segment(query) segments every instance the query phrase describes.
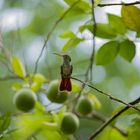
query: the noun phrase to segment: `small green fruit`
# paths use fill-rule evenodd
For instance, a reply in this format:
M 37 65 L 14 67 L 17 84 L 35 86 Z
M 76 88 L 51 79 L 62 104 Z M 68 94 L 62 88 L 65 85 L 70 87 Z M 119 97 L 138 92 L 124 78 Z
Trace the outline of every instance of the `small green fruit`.
M 27 112 L 34 108 L 36 100 L 37 100 L 37 98 L 34 92 L 29 89 L 22 89 L 20 90 L 15 94 L 14 98 L 14 102 L 17 108 L 18 109 L 22 111 Z
M 71 113 L 67 113 L 63 116 L 65 117 L 62 119 L 61 125 L 61 129 L 63 133 L 68 134 L 72 134 L 76 132 L 76 131 L 79 127 L 79 120 L 77 116 Z
M 68 96 L 68 92 L 66 91 L 59 91 L 59 81 L 55 80 L 51 82 L 48 87 L 47 94 L 48 99 L 53 102 L 58 103 L 63 103 L 67 100 Z
M 86 115 L 92 112 L 93 108 L 91 101 L 87 98 L 85 97 L 81 97 L 78 102 L 76 106 L 76 111 L 81 114 L 84 115 Z

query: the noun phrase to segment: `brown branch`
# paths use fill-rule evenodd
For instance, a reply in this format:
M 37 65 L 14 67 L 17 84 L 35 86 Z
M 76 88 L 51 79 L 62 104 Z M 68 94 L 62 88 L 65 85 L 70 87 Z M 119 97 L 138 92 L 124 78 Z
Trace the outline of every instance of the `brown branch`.
M 73 77 L 70 78 L 73 79 L 82 83 L 93 89 L 99 93 L 106 96 L 110 99 L 123 104 L 133 108 L 139 112 L 140 112 L 140 109 L 139 109 L 131 104 L 125 102 L 107 93 L 99 89 L 98 89 L 95 87 L 77 78 Z
M 38 57 L 35 63 L 34 75 L 37 71 L 38 67 L 38 65 L 39 61 L 42 55 L 45 48 L 47 48 L 47 45 L 48 41 L 51 36 L 53 32 L 57 26 L 64 18 L 71 10 L 72 8 L 73 10 L 73 7 L 81 0 L 78 0 L 74 2 L 63 14 L 55 23 L 49 32 L 47 36 L 45 42 L 44 40 L 44 44 Z
M 137 2 L 125 3 L 121 2 L 123 3 L 114 3 L 102 4 L 98 4 L 99 7 L 112 6 L 117 6 L 118 5 L 123 6 L 121 5 L 127 6 L 140 4 L 140 1 L 135 1 Z
M 112 116 L 106 121 L 105 122 L 103 125 L 101 125 L 94 133 L 93 132 L 89 138 L 89 140 L 92 140 L 100 133 L 114 120 L 124 112 L 128 110 L 131 106 L 126 106 L 122 108 L 122 109 Z M 132 102 L 131 102 L 128 104 L 134 105 L 140 102 L 140 97 L 138 98 Z

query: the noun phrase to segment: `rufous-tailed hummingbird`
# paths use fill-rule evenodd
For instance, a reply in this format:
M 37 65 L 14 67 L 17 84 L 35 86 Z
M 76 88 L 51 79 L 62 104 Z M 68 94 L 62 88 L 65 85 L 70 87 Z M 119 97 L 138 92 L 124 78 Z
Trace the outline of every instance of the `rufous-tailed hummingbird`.
M 63 90 L 71 91 L 72 90 L 72 86 L 70 78 L 72 73 L 73 68 L 71 64 L 71 57 L 70 56 L 65 54 L 66 55 L 62 55 L 55 53 L 53 53 L 59 56 L 63 57 L 63 64 L 61 66 L 61 79 L 60 88 L 59 86 L 60 91 L 65 91 Z

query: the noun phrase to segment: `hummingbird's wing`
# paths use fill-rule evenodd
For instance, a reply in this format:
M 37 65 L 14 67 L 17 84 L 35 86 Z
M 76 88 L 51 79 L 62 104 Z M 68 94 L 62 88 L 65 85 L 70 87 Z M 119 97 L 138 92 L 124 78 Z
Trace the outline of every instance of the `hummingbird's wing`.
M 73 68 L 72 64 L 71 67 L 71 73 L 72 75 Z
M 63 66 L 61 64 L 61 72 L 60 72 L 62 76 L 63 72 Z

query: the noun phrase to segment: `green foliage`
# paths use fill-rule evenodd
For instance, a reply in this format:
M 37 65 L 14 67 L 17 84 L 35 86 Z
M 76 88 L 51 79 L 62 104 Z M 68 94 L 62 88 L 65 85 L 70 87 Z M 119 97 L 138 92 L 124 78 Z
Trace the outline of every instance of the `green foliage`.
M 137 116 L 136 118 L 132 120 L 132 124 L 130 128 L 129 129 L 129 133 L 128 140 L 133 140 L 131 139 L 135 140 L 139 140 L 140 136 L 139 129 L 140 131 L 140 116 Z
M 80 10 L 86 13 L 89 11 L 90 11 L 91 7 L 89 3 L 88 2 L 84 0 L 81 0 L 77 3 L 79 4 L 76 4 L 74 8 L 78 11 L 79 10 Z M 77 1 L 78 0 L 64 0 L 68 5 L 72 5 L 73 3 Z
M 42 83 L 46 82 L 46 78 L 44 77 L 45 76 L 39 73 L 35 74 L 33 77 L 33 81 L 38 83 Z
M 64 52 L 68 50 L 69 49 L 76 47 L 79 43 L 83 41 L 83 39 L 77 37 L 73 32 L 69 31 L 68 32 L 64 32 L 64 33 L 60 35 L 60 37 L 66 39 L 64 38 L 69 38 L 69 39 L 62 49 L 62 52 Z
M 110 26 L 115 33 L 118 34 L 123 34 L 121 35 L 125 34 L 127 30 L 126 27 L 123 22 L 121 18 L 121 17 L 111 14 L 108 14 L 109 25 L 107 26 Z
M 116 41 L 111 41 L 106 43 L 102 46 L 100 46 L 102 47 L 98 50 L 96 58 L 96 64 L 99 65 L 104 65 L 109 63 L 114 60 L 118 53 L 119 49 L 119 43 Z
M 98 4 L 103 0 L 94 0 L 94 5 L 95 7 L 99 5 Z
M 20 77 L 23 78 L 25 78 L 26 74 L 25 68 L 24 67 L 21 61 L 18 57 L 14 56 L 13 56 L 11 60 L 11 63 L 15 74 Z
M 88 78 L 86 82 L 93 84 L 93 86 L 108 92 L 113 96 L 123 100 L 129 99 L 129 90 L 131 93 L 131 87 L 139 84 L 138 71 L 130 63 L 126 63 L 116 55 L 119 55 L 127 61 L 131 63 L 136 54 L 136 45 L 135 41 L 137 37 L 140 37 L 140 9 L 135 6 L 122 6 L 121 12 L 121 16 L 106 13 L 108 22 L 106 23 L 100 22 L 96 18 L 96 30 L 93 23 L 92 14 L 93 9 L 92 8 L 91 1 L 85 0 L 65 0 L 62 2 L 54 0 L 48 0 L 36 1 L 32 3 L 29 1 L 23 1 L 12 0 L 4 2 L 2 10 L 13 10 L 19 8 L 19 10 L 25 10 L 25 14 L 27 17 L 27 22 L 24 27 L 20 26 L 9 31 L 9 29 L 2 31 L 2 37 L 0 36 L 0 94 L 1 98 L 0 103 L 0 114 L 7 111 L 5 105 L 13 114 L 6 113 L 0 117 L 0 139 L 5 140 L 30 140 L 34 139 L 41 140 L 72 140 L 76 139 L 85 140 L 101 125 L 101 119 L 105 120 L 106 119 L 124 107 L 114 103 L 110 100 L 99 94 L 95 95 L 91 88 L 85 86 L 83 91 L 83 85 L 75 80 L 72 80 L 72 89 L 71 93 L 64 91 L 59 91 L 59 81 L 54 81 L 53 79 L 60 79 L 60 61 L 56 61 L 51 54 L 53 52 L 62 51 L 62 55 L 64 53 L 70 54 L 74 68 L 73 75 L 82 80 Z M 108 127 L 103 132 L 102 130 L 96 140 L 132 140 L 130 139 L 139 140 L 140 119 L 139 116 L 133 120 L 132 124 L 123 124 L 123 116 L 126 120 L 129 115 L 135 116 L 139 114 L 137 111 L 131 108 L 122 114 Z M 88 37 L 86 36 L 90 31 L 91 36 L 95 31 L 95 39 L 97 36 L 97 42 L 95 42 L 95 50 L 98 45 L 98 38 L 101 41 L 107 41 L 107 43 L 103 44 L 96 53 L 96 64 L 101 66 L 95 66 L 95 71 L 93 67 L 93 79 L 91 80 L 91 65 L 87 76 L 85 73 L 89 65 L 90 57 L 83 50 L 76 47 L 81 45 L 84 41 L 88 41 Z M 49 40 L 49 44 L 46 39 L 44 45 L 47 49 L 43 59 L 38 64 L 38 70 L 41 73 L 33 73 L 36 60 L 32 61 L 32 56 L 29 57 L 25 52 L 30 51 L 30 46 L 33 55 L 36 55 L 36 47 L 42 47 L 41 40 L 37 40 L 44 37 L 43 36 Z M 116 123 L 122 130 L 126 127 L 128 127 L 129 133 L 128 137 L 125 137 L 112 125 Z M 9 60 L 12 53 L 20 55 L 22 51 L 24 55 L 27 68 L 25 71 L 24 65 L 18 56 L 12 56 L 10 63 Z M 96 17 L 96 7 L 102 0 L 94 0 L 94 10 Z M 21 96 L 22 89 L 29 89 L 28 94 Z M 14 95 L 14 101 L 18 110 L 11 110 L 13 103 L 12 101 Z M 91 118 L 92 112 L 93 111 L 97 112 L 97 119 Z M 16 94 L 10 94 L 11 90 L 6 90 L 9 85 Z M 104 65 L 108 64 L 113 61 L 117 57 L 116 61 L 104 67 Z M 84 100 L 81 98 L 77 99 L 79 95 L 84 96 Z M 75 114 L 79 111 L 80 112 L 78 118 Z M 28 21 L 28 11 L 31 18 Z M 62 50 L 56 47 L 54 46 L 61 46 Z M 58 36 L 62 39 L 59 43 Z M 34 50 L 32 50 L 32 43 L 33 41 Z M 52 102 L 48 103 L 47 97 Z M 136 31 L 136 37 L 132 36 Z M 96 77 L 100 82 L 96 83 Z M 13 45 L 13 52 L 10 52 Z M 80 113 L 85 116 L 80 117 Z M 67 41 L 65 45 L 63 41 Z M 98 67 L 102 71 L 98 71 Z M 52 109 L 56 104 L 56 108 Z M 34 41 L 37 42 L 34 46 Z M 63 33 L 59 35 L 60 31 Z M 10 81 L 3 81 L 8 79 Z M 83 32 L 88 30 L 89 32 Z M 76 113 L 76 107 L 78 108 Z M 118 123 L 121 119 L 122 121 Z
M 72 93 L 79 93 L 81 89 L 81 86 L 78 84 L 80 83 L 78 83 L 73 80 L 72 81 Z
M 112 140 L 127 140 L 127 137 L 124 136 L 119 133 L 115 128 L 107 127 L 99 137 L 99 140 L 105 139 L 105 140 L 109 139 Z
M 11 113 L 5 113 L 4 115 L 0 116 L 0 134 L 1 134 L 6 130 L 7 130 L 10 124 L 11 120 Z
M 75 34 L 71 31 L 67 31 L 65 32 L 61 34 L 60 33 L 60 37 L 65 39 L 66 38 L 75 38 Z
M 140 33 L 140 23 L 139 25 L 140 17 L 140 9 L 134 6 L 122 6 L 122 11 L 121 12 L 123 20 L 126 26 L 130 29 L 139 33 Z
M 113 30 L 108 24 L 98 23 L 97 22 L 96 29 L 96 36 L 101 38 L 110 39 L 117 37 L 116 36 L 116 34 Z M 90 31 L 92 33 L 94 29 L 93 25 L 91 24 L 87 25 L 84 25 L 79 28 L 79 31 L 82 32 L 86 29 Z
M 126 40 L 120 43 L 120 51 L 119 52 L 121 56 L 129 62 L 131 62 L 135 55 L 136 51 L 135 45 L 132 41 Z

